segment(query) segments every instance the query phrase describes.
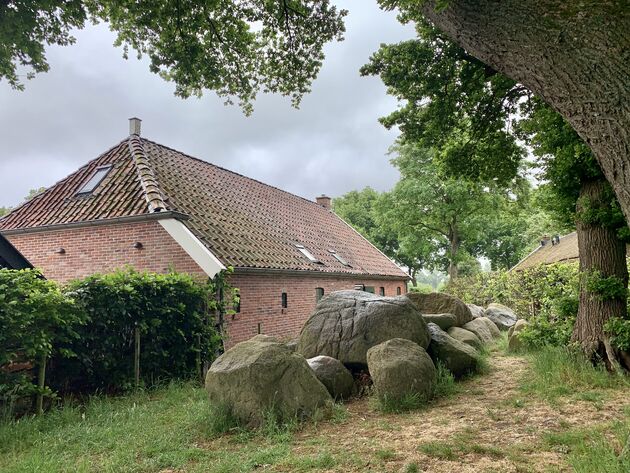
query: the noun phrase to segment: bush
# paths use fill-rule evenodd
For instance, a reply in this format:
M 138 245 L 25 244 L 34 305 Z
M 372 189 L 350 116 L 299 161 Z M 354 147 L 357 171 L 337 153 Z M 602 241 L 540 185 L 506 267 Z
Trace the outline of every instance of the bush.
M 520 318 L 527 319 L 530 323 L 519 335 L 527 346 L 541 347 L 546 345 L 557 346 L 565 346 L 569 341 L 577 313 L 579 298 L 579 277 L 577 263 L 554 263 L 556 264 L 542 265 L 520 271 L 485 273 L 457 280 L 449 285 L 446 291 L 469 303 L 485 306 L 492 302 L 497 302 L 512 308 Z
M 5 415 L 12 413 L 14 405 L 19 399 L 36 394 L 52 396 L 52 391 L 44 387 L 38 389 L 33 382 L 33 367 L 45 368 L 47 359 L 52 355 L 59 357 L 73 356 L 72 350 L 60 346 L 70 344 L 78 338 L 77 328 L 86 321 L 83 316 L 76 308 L 72 300 L 64 295 L 55 283 L 44 279 L 38 271 L 29 269 L 21 270 L 0 269 L 0 406 Z
M 86 315 L 87 323 L 79 328 L 80 338 L 66 346 L 78 356 L 56 366 L 56 381 L 59 388 L 75 390 L 125 390 L 134 385 L 135 336 L 138 330 L 140 338 L 140 372 L 142 384 L 153 387 L 163 380 L 199 377 L 203 363 L 213 358 L 221 343 L 219 334 L 215 327 L 214 312 L 216 308 L 215 286 L 212 282 L 201 283 L 189 275 L 176 273 L 162 274 L 142 273 L 131 270 L 125 270 L 105 275 L 98 274 L 70 284 L 66 293 Z

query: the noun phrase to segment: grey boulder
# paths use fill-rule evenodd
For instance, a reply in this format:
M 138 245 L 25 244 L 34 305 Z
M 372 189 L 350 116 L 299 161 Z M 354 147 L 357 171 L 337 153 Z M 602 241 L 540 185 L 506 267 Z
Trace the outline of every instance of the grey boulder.
M 407 294 L 407 296 L 423 314 L 435 314 L 448 313 L 453 314 L 456 318 L 456 326 L 462 326 L 473 318 L 470 310 L 464 302 L 453 296 L 443 293 L 437 293 L 437 292 L 426 294 L 412 292 Z
M 483 321 L 486 325 L 486 326 L 489 330 L 493 338 L 499 338 L 501 337 L 501 333 L 498 327 L 497 326 L 493 321 L 488 318 L 484 316 L 477 319 Z
M 338 360 L 328 356 L 321 355 L 307 360 L 308 364 L 319 380 L 325 386 L 332 397 L 336 399 L 347 399 L 352 396 L 354 389 L 354 378 L 348 369 Z
M 321 409 L 325 409 L 332 403 L 332 399 L 325 386 L 320 382 L 303 357 L 294 353 L 284 344 L 277 341 L 272 337 L 260 335 L 247 341 L 239 343 L 220 356 L 211 366 L 206 376 L 205 387 L 212 403 L 228 406 L 240 421 L 251 426 L 259 425 L 265 412 L 272 409 L 283 418 L 292 418 L 296 416 L 302 418 L 311 416 Z
M 509 308 L 501 304 L 495 303 L 491 303 L 486 309 L 485 313 L 486 317 L 495 323 L 500 330 L 506 331 L 515 324 L 518 319 L 517 315 Z
M 463 328 L 457 327 L 452 327 L 447 330 L 448 335 L 478 350 L 480 350 L 483 346 L 481 339 L 473 332 Z
M 484 308 L 474 304 L 467 304 L 468 307 L 471 312 L 473 318 L 475 318 L 484 317 L 485 313 L 485 309 Z
M 452 372 L 455 377 L 460 377 L 477 370 L 479 361 L 479 356 L 476 350 L 470 346 L 452 337 L 433 323 L 428 324 L 431 335 L 431 342 L 427 351 L 436 365 L 439 361 L 448 369 Z
M 522 330 L 528 325 L 527 321 L 523 319 L 519 319 L 508 331 L 508 351 L 513 352 L 517 352 L 523 349 L 525 346 L 522 340 L 519 335 Z
M 430 357 L 424 349 L 415 343 L 405 339 L 395 338 L 382 343 L 369 349 L 367 355 L 369 373 L 372 379 L 375 391 L 378 397 L 390 399 L 399 399 L 411 394 L 416 394 L 427 400 L 431 398 L 435 389 L 436 377 L 436 368 Z
M 361 291 L 347 290 L 335 292 L 321 299 L 301 331 L 298 351 L 306 358 L 324 355 L 337 359 L 351 369 L 364 368 L 367 364 L 367 351 L 372 347 L 393 338 L 402 338 L 410 340 L 424 348 L 428 346 L 430 338 L 426 323 L 415 305 L 406 296 L 384 297 Z
M 493 341 L 493 336 L 486 322 L 481 318 L 477 318 L 465 324 L 462 328 L 474 333 L 485 345 Z
M 448 313 L 441 314 L 424 314 L 422 315 L 424 319 L 427 323 L 434 323 L 444 330 L 447 330 L 457 324 L 457 319 L 455 315 Z

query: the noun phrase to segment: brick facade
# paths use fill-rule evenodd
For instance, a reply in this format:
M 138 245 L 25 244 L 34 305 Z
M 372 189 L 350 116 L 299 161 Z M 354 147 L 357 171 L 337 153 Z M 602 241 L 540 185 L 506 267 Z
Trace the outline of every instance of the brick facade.
M 129 265 L 139 270 L 157 272 L 176 271 L 205 276 L 202 270 L 156 221 L 112 224 L 8 235 L 8 240 L 37 268 L 41 269 L 47 278 L 62 283 L 98 272 L 109 272 Z M 241 297 L 240 312 L 228 318 L 228 347 L 260 333 L 287 338 L 295 337 L 316 305 L 316 288 L 323 288 L 325 294 L 342 289 L 353 289 L 356 283 L 373 287 L 377 295 L 382 287 L 387 296 L 396 295 L 399 287 L 402 294 L 406 293 L 406 282 L 402 280 L 361 279 L 354 276 L 339 277 L 309 273 L 301 274 L 241 273 L 237 270 L 230 280 L 231 285 L 239 288 Z M 282 292 L 287 293 L 287 308 L 282 307 Z M 136 242 L 143 244 L 141 249 L 133 247 Z M 61 248 L 65 249 L 64 253 L 57 252 Z

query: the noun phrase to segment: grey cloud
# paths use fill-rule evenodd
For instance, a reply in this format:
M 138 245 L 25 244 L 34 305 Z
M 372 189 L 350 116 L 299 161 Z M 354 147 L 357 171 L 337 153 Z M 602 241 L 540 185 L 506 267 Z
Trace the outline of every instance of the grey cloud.
M 122 60 L 120 50 L 112 47 L 113 35 L 104 24 L 77 32 L 77 44 L 66 48 L 51 48 L 48 54 L 52 71 L 26 83 L 26 92 L 12 91 L 5 82 L 0 83 L 0 205 L 17 205 L 29 189 L 52 184 L 127 136 L 127 117 L 138 116 L 143 119 L 143 135 L 158 142 L 310 199 L 323 192 L 334 196 L 368 185 L 381 190 L 390 188 L 397 178 L 397 172 L 389 163 L 386 153 L 397 133 L 383 129 L 376 119 L 396 108 L 396 101 L 387 96 L 379 78 L 361 78 L 358 70 L 381 43 L 400 41 L 413 36 L 412 28 L 399 25 L 394 14 L 381 12 L 373 1 L 345 0 L 336 3 L 350 11 L 345 42 L 328 45 L 324 66 L 311 94 L 305 97 L 299 110 L 292 109 L 287 98 L 263 95 L 258 99 L 253 116 L 245 117 L 237 107 L 225 107 L 221 99 L 210 93 L 200 99 L 183 100 L 173 96 L 173 85 L 150 73 L 146 61 Z

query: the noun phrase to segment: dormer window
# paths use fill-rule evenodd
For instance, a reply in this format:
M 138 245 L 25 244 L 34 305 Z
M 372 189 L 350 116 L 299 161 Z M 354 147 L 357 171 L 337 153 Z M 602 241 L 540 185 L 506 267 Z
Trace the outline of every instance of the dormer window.
M 295 244 L 296 248 L 306 257 L 312 262 L 315 263 L 321 263 L 311 252 L 302 245 L 300 244 Z
M 101 183 L 111 169 L 113 165 L 105 165 L 97 168 L 90 178 L 83 185 L 77 192 L 77 195 L 84 195 L 92 193 L 97 186 Z
M 334 258 L 338 260 L 341 264 L 347 267 L 351 267 L 351 265 L 342 257 L 334 250 L 329 250 L 329 251 Z

